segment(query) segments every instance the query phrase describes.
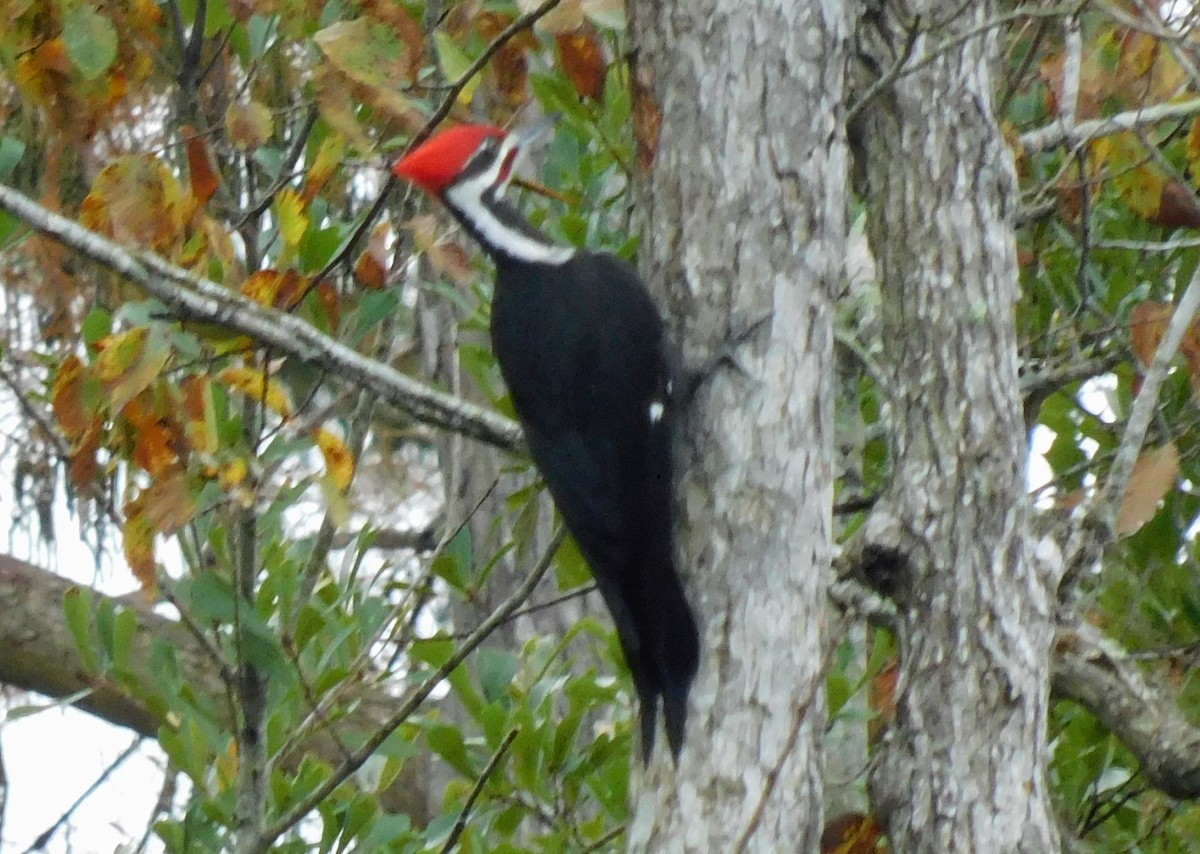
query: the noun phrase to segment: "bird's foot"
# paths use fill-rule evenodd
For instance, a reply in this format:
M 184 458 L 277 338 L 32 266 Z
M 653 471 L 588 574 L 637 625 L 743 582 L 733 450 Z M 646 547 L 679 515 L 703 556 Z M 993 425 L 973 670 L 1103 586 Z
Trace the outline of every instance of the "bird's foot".
M 713 354 L 698 367 L 693 369 L 685 369 L 680 380 L 674 384 L 678 387 L 671 390 L 671 397 L 679 408 L 688 406 L 702 385 L 710 379 L 723 366 L 727 366 L 745 377 L 750 377 L 750 371 L 740 362 L 739 348 L 772 317 L 773 313 L 769 312 L 739 331 L 732 333 Z

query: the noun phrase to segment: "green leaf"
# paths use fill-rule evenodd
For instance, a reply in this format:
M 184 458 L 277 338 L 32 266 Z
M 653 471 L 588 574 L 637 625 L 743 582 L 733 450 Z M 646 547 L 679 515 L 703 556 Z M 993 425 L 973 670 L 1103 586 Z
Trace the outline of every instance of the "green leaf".
M 7 180 L 17 165 L 24 153 L 26 147 L 24 142 L 17 138 L 5 136 L 0 138 L 0 180 Z
M 475 770 L 471 762 L 461 733 L 456 726 L 445 725 L 439 725 L 430 728 L 427 733 L 427 740 L 431 748 L 456 770 L 467 776 L 474 776 Z
M 66 620 L 75 642 L 83 657 L 86 669 L 92 672 L 98 671 L 98 655 L 91 636 L 89 621 L 91 609 L 91 594 L 83 588 L 73 587 L 64 594 L 64 611 Z
M 494 702 L 504 697 L 519 667 L 518 658 L 511 651 L 489 647 L 484 647 L 478 651 L 477 669 L 479 682 L 485 699 L 489 702 Z
M 109 19 L 88 6 L 78 6 L 68 13 L 64 19 L 62 36 L 69 57 L 85 79 L 94 80 L 110 68 L 117 56 L 118 36 L 115 27 Z
M 464 53 L 449 34 L 442 31 L 438 31 L 434 33 L 435 46 L 443 73 L 446 79 L 453 83 L 459 81 L 472 65 L 472 59 Z M 481 78 L 477 72 L 463 88 L 458 97 L 458 102 L 465 105 L 470 103 Z
M 112 647 L 112 658 L 114 668 L 119 671 L 128 671 L 131 651 L 138 624 L 135 611 L 130 608 L 124 608 L 117 613 L 113 624 Z

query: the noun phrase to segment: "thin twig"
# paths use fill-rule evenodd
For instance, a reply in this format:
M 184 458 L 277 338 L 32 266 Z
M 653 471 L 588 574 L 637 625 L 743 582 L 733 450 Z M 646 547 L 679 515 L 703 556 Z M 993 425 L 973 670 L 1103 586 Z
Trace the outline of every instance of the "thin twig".
M 507 734 L 481 773 L 466 801 L 461 812 L 441 850 L 442 854 L 449 854 L 457 843 L 466 827 L 469 816 L 476 802 L 481 795 L 486 784 L 496 770 L 520 731 L 520 727 L 514 727 Z
M 143 739 L 139 736 L 124 750 L 66 810 L 53 824 L 37 837 L 26 850 L 24 854 L 30 854 L 44 850 L 55 832 L 66 823 L 83 802 L 98 790 L 118 768 L 139 749 Z

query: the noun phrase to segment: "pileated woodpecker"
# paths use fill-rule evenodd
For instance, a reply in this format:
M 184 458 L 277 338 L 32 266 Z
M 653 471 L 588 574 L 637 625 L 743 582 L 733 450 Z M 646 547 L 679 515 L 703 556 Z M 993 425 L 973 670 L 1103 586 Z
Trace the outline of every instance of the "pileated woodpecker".
M 614 256 L 557 244 L 529 224 L 503 196 L 525 139 L 492 126 L 465 125 L 441 133 L 398 161 L 392 170 L 440 199 L 493 259 L 497 271 L 490 320 L 493 347 L 533 459 L 592 572 L 615 623 L 640 702 L 643 760 L 652 752 L 660 696 L 669 746 L 677 761 L 684 739 L 688 693 L 698 668 L 699 642 L 696 625 L 675 568 L 672 532 L 672 488 L 670 380 L 661 319 L 641 280 L 630 266 Z

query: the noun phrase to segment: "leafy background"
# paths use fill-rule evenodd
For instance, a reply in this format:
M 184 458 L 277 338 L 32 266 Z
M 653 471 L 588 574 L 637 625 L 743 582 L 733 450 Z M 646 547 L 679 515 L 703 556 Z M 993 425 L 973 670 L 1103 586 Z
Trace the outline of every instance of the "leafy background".
M 492 519 L 447 515 L 446 478 L 452 455 L 437 432 L 329 375 L 216 326 L 179 322 L 165 306 L 0 213 L 0 283 L 5 303 L 0 369 L 14 528 L 52 543 L 55 502 L 68 501 L 97 556 L 98 575 L 135 579 L 141 595 L 186 623 L 227 677 L 214 694 L 200 690 L 172 643 L 156 644 L 148 672 L 132 665 L 141 612 L 76 588 L 62 608 L 91 673 L 157 711 L 168 779 L 184 781 L 154 817 L 154 844 L 171 851 L 219 850 L 229 842 L 241 795 L 237 668 L 263 673 L 269 819 L 301 818 L 281 829 L 274 851 L 588 851 L 620 848 L 631 770 L 630 694 L 607 618 L 584 608 L 557 625 L 538 616 L 576 607 L 589 576 L 574 548 L 552 549 L 543 494 L 524 460 L 507 454 Z M 372 358 L 511 414 L 486 338 L 490 275 L 476 252 L 423 197 L 388 180 L 386 165 L 446 119 L 518 124 L 553 113 L 556 132 L 528 169 L 517 199 L 529 218 L 560 241 L 636 256 L 629 186 L 652 153 L 653 105 L 631 85 L 624 6 L 613 0 L 561 0 L 557 3 L 213 0 L 102 2 L 4 0 L 0 48 L 0 179 L 96 231 L 305 321 Z M 1019 169 L 1020 339 L 1027 422 L 1039 456 L 1033 494 L 1042 515 L 1059 519 L 1104 480 L 1134 395 L 1179 296 L 1199 266 L 1200 84 L 1191 10 L 1142 4 L 1055 6 L 1043 3 L 1006 10 L 995 22 L 1006 46 L 997 105 Z M 1118 516 L 1122 543 L 1083 587 L 1087 619 L 1140 659 L 1192 723 L 1200 726 L 1200 598 L 1195 547 L 1200 326 L 1186 340 Z M 1063 821 L 1097 851 L 1200 851 L 1200 811 L 1148 786 L 1134 757 L 1079 705 L 1061 700 L 1054 707 L 1052 784 Z M 886 386 L 878 369 L 878 303 L 867 265 L 841 301 L 839 521 L 849 534 L 887 481 Z M 893 708 L 894 644 L 884 631 L 855 631 L 842 639 L 829 680 L 832 736 L 871 744 Z M 433 694 L 388 728 L 374 760 L 359 772 L 293 749 L 310 733 L 381 695 L 396 708 L 422 686 Z M 551 552 L 553 577 L 515 631 L 490 636 L 442 682 L 437 674 L 479 626 L 469 606 L 501 599 L 515 586 L 503 562 L 529 570 Z M 826 850 L 873 850 L 861 768 L 837 802 L 861 806 L 830 821 Z M 434 791 L 427 816 L 391 809 L 388 786 L 432 754 L 418 777 Z M 460 380 L 431 371 L 424 310 L 445 312 Z M 1117 115 L 1127 122 L 1075 144 L 1053 128 Z M 295 809 L 328 781 L 329 793 L 297 817 Z M 10 719 L 35 707 L 20 698 L 9 701 Z

